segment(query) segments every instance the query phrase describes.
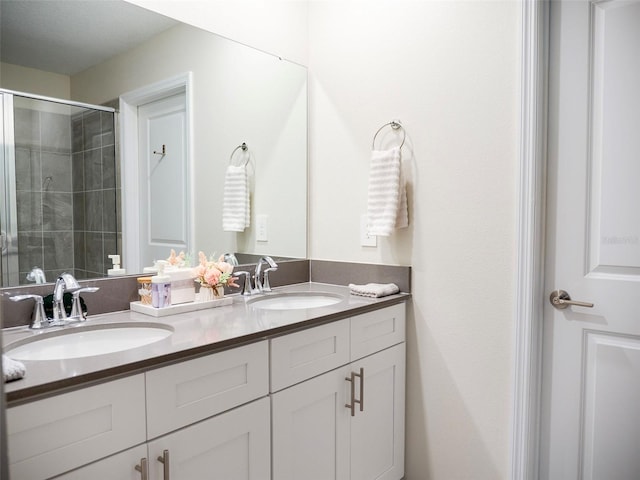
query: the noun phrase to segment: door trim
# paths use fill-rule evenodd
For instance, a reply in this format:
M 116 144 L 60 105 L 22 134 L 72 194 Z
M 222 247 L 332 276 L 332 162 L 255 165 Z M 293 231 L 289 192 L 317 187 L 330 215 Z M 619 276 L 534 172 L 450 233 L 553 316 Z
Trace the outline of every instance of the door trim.
M 521 116 L 518 188 L 517 255 L 513 350 L 514 359 L 511 431 L 511 480 L 534 480 L 538 478 L 540 405 L 542 360 L 543 299 L 546 165 L 548 46 L 549 32 L 549 3 L 544 0 L 524 0 L 522 4 L 521 71 Z
M 122 197 L 123 267 L 132 272 L 142 272 L 139 241 L 139 222 L 138 197 L 130 192 L 138 192 L 139 179 L 137 158 L 138 154 L 138 106 L 158 100 L 175 94 L 184 92 L 185 96 L 187 143 L 186 141 L 187 175 L 189 185 L 193 185 L 194 166 L 193 157 L 193 115 L 192 72 L 186 72 L 126 93 L 120 96 L 120 116 L 121 136 L 120 140 Z M 190 218 L 187 225 L 188 238 L 191 243 L 194 238 L 194 220 Z M 194 193 L 191 187 L 187 204 L 188 211 L 193 215 Z

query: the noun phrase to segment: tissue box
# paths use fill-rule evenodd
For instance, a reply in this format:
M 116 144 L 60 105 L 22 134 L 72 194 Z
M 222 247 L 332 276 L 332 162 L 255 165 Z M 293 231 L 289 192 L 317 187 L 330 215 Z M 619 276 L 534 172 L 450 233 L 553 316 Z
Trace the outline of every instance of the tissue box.
M 171 305 L 173 305 L 195 301 L 195 284 L 194 280 L 196 276 L 193 268 L 167 267 L 163 273 L 171 278 Z

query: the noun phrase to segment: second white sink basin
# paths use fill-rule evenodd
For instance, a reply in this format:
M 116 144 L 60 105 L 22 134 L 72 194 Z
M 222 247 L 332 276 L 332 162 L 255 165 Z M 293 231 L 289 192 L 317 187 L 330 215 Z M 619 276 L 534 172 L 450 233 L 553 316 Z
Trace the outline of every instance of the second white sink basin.
M 56 360 L 95 356 L 127 350 L 144 346 L 164 339 L 173 334 L 173 329 L 169 325 L 149 323 L 128 323 L 124 324 L 111 324 L 84 326 L 64 329 L 36 336 L 7 345 L 5 353 L 12 358 L 18 360 Z
M 279 293 L 267 295 L 248 300 L 247 303 L 254 308 L 261 309 L 272 310 L 309 309 L 323 307 L 335 304 L 344 300 L 343 296 L 336 294 L 321 292 L 288 292 L 286 293 Z

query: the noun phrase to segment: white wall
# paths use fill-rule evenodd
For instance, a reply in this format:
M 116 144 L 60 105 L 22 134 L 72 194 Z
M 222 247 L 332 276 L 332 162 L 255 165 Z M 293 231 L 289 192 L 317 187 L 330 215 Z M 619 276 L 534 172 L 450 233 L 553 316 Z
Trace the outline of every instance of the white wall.
M 407 480 L 508 479 L 512 354 L 511 349 L 515 238 L 515 177 L 518 149 L 520 4 L 512 1 L 477 1 L 344 0 L 311 2 L 309 11 L 311 239 L 311 258 L 412 265 L 413 312 L 408 327 L 407 426 Z M 368 165 L 373 134 L 384 123 L 400 118 L 408 134 L 403 153 L 413 172 L 410 193 L 411 227 L 387 239 L 378 239 L 378 248 L 359 246 L 359 216 L 366 211 Z
M 309 41 L 300 46 L 306 20 L 301 2 L 276 0 L 261 3 L 249 23 L 234 13 L 240 7 L 228 2 L 130 0 L 262 49 L 308 64 L 310 68 L 310 254 L 311 258 L 412 265 L 413 298 L 408 330 L 407 411 L 407 480 L 496 480 L 508 478 L 512 354 L 511 349 L 515 254 L 516 168 L 518 150 L 520 41 L 520 3 L 516 1 L 400 0 L 310 0 L 308 7 Z M 410 188 L 411 226 L 372 248 L 359 246 L 359 215 L 365 212 L 370 144 L 376 129 L 393 118 L 401 119 L 409 135 L 403 152 L 413 172 Z M 296 17 L 293 27 L 282 20 Z
M 271 53 L 301 64 L 307 65 L 307 0 L 145 0 L 125 0 L 131 3 L 141 6 L 159 13 L 199 27 L 239 42 Z
M 70 76 L 62 75 L 7 63 L 0 63 L 0 87 L 7 89 L 21 92 L 25 92 L 63 99 L 70 99 Z

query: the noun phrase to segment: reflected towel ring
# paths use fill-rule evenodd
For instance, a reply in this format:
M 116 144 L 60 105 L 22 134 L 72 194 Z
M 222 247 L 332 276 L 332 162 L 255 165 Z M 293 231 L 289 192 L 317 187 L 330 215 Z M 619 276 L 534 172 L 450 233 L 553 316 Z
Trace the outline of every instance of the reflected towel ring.
M 406 131 L 401 124 L 399 120 L 393 120 L 390 122 L 385 124 L 378 129 L 374 135 L 372 143 L 372 149 L 375 149 L 375 142 L 376 138 L 380 132 L 382 130 L 389 125 L 394 130 L 402 129 L 403 135 L 402 141 L 399 147 L 401 149 L 405 142 L 406 138 Z
M 233 156 L 238 149 L 242 149 L 243 152 L 246 152 L 248 149 L 248 147 L 244 141 L 243 143 L 235 148 L 231 153 L 229 163 L 232 164 Z M 246 166 L 247 165 L 249 161 L 248 155 L 246 160 L 242 166 Z

